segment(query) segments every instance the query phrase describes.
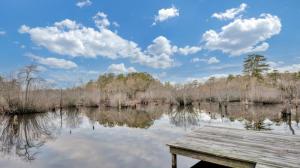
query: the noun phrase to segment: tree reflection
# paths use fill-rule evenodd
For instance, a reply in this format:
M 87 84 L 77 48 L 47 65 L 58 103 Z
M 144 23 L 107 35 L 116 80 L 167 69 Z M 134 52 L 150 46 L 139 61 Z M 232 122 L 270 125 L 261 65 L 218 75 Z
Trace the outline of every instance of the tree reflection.
M 108 127 L 121 126 L 125 126 L 137 128 L 146 128 L 150 127 L 153 123 L 153 119 L 151 118 L 150 114 L 144 111 L 131 110 L 128 110 L 124 111 L 100 111 L 98 120 L 101 125 Z
M 266 130 L 271 130 L 270 125 L 271 124 L 268 124 L 264 123 L 264 120 L 260 119 L 256 121 L 245 121 L 245 128 L 248 130 L 255 130 L 259 131 Z
M 95 129 L 95 125 L 97 122 L 97 116 L 98 108 L 91 108 L 89 109 L 83 109 L 83 110 L 88 118 L 89 118 L 89 121 L 92 126 L 93 131 Z
M 198 125 L 199 123 L 199 112 L 198 112 L 194 110 L 193 106 L 188 106 L 186 107 L 178 107 L 170 112 L 169 115 L 171 124 L 173 124 L 176 126 L 187 128 L 191 126 Z
M 25 160 L 29 161 L 34 160 L 37 153 L 37 149 L 41 147 L 48 139 L 53 139 L 52 132 L 54 128 L 49 119 L 49 115 L 48 117 L 46 113 L 44 114 L 30 114 L 22 115 L 6 116 L 2 116 L 1 133 L 0 139 L 1 147 L 1 152 L 7 155 L 11 155 L 15 154 Z
M 79 126 L 82 122 L 82 118 L 81 114 L 80 116 L 81 112 L 78 108 L 69 108 L 67 112 L 65 114 L 65 123 L 68 128 L 73 129 L 79 127 Z
M 126 126 L 134 128 L 148 128 L 153 124 L 156 119 L 160 118 L 163 113 L 163 111 L 162 110 L 156 111 L 156 109 L 138 109 L 140 110 L 132 109 L 124 109 L 120 110 L 116 109 L 101 109 L 96 112 L 94 108 L 92 111 L 87 111 L 86 114 L 89 118 L 91 123 L 94 125 L 95 121 L 97 121 L 102 125 L 105 127 L 124 126 Z
M 295 135 L 295 131 L 293 127 L 292 126 L 292 118 L 291 114 L 283 116 L 282 117 L 283 121 L 286 122 L 289 128 L 293 135 Z M 297 112 L 296 113 L 297 115 Z

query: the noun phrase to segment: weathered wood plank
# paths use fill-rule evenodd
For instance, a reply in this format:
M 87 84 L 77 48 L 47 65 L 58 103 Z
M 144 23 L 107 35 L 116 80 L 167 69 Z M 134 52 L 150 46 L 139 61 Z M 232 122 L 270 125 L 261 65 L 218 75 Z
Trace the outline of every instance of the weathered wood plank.
M 281 167 L 277 167 L 273 165 L 266 165 L 260 164 L 256 164 L 255 168 L 279 168 Z
M 219 157 L 215 155 L 207 153 L 197 151 L 189 150 L 184 149 L 180 148 L 171 147 L 169 151 L 173 154 L 177 154 L 189 157 L 196 159 L 201 160 L 226 166 L 230 167 L 243 168 L 254 168 L 256 163 L 244 161 L 230 158 L 228 158 L 221 156 Z
M 276 167 L 280 168 L 287 167 L 296 168 L 300 167 L 300 136 L 284 135 L 267 132 L 259 132 L 239 129 L 207 126 L 197 130 L 187 135 L 187 136 L 169 144 L 170 148 L 170 152 L 214 163 L 231 167 L 250 167 L 256 164 L 261 168 Z
M 185 141 L 184 144 L 178 144 L 177 147 L 181 147 L 187 149 L 193 149 L 199 151 L 204 151 L 208 152 L 213 153 L 217 156 L 225 157 L 226 156 L 230 156 L 231 159 L 235 159 L 246 160 L 256 162 L 259 160 L 269 164 L 274 163 L 282 165 L 284 167 L 298 167 L 297 164 L 291 164 L 299 161 L 294 157 L 289 157 L 289 155 L 281 155 L 279 160 L 277 156 L 273 156 L 274 153 L 268 153 L 265 152 L 259 149 L 244 148 L 243 146 L 240 146 L 236 144 L 226 144 L 222 143 L 206 144 L 208 141 L 204 140 L 199 140 L 189 139 L 189 141 L 196 141 L 200 144 L 204 144 L 206 145 L 201 145 L 201 146 L 193 144 L 187 144 Z

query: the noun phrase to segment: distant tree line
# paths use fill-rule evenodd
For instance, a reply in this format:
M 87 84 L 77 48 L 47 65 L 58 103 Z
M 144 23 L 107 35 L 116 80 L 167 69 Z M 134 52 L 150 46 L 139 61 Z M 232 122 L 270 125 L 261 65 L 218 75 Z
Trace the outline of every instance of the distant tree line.
M 168 82 L 163 83 L 144 72 L 137 72 L 126 74 L 113 74 L 111 73 L 99 75 L 98 79 L 76 87 L 64 89 L 52 89 L 43 79 L 39 77 L 39 72 L 36 65 L 29 65 L 21 69 L 15 74 L 5 76 L 0 76 L 0 111 L 9 113 L 22 112 L 37 112 L 58 109 L 56 108 L 85 106 L 94 107 L 103 106 L 123 108 L 136 108 L 137 106 L 167 104 L 171 106 L 175 105 L 182 106 L 199 104 L 203 101 L 214 102 L 218 102 L 222 105 L 231 102 L 240 102 L 244 104 L 258 103 L 262 104 L 283 103 L 298 106 L 299 102 L 300 82 L 300 72 L 280 72 L 276 70 L 271 71 L 266 59 L 263 55 L 252 54 L 245 57 L 243 74 L 239 75 L 229 75 L 226 77 L 218 78 L 212 77 L 205 82 L 193 81 L 189 83 L 172 85 Z

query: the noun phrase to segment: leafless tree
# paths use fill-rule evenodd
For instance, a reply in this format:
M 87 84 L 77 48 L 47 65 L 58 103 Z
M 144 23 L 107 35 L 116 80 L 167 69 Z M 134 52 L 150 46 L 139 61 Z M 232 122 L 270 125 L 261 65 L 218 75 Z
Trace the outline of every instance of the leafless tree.
M 36 76 L 39 71 L 37 65 L 30 65 L 26 66 L 19 71 L 18 76 L 21 81 L 24 82 L 25 86 L 25 94 L 24 103 L 24 107 L 27 107 L 28 105 L 28 95 L 30 88 L 31 84 L 36 81 L 41 80 L 43 80 L 42 79 Z

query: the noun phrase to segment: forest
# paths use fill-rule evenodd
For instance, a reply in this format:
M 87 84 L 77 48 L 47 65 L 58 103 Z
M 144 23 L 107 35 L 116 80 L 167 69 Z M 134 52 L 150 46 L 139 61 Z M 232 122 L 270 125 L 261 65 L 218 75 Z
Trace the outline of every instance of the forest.
M 189 83 L 181 84 L 172 84 L 169 82 L 162 82 L 145 72 L 137 72 L 125 74 L 114 74 L 110 73 L 100 75 L 96 81 L 92 80 L 82 85 L 70 88 L 61 89 L 53 88 L 43 79 L 39 76 L 38 65 L 28 65 L 11 74 L 0 76 L 0 113 L 11 114 L 44 112 L 60 108 L 77 107 L 98 107 L 102 106 L 120 108 L 136 108 L 140 106 L 155 105 L 183 106 L 196 105 L 202 102 L 217 102 L 221 106 L 226 106 L 231 102 L 239 102 L 246 105 L 251 104 L 283 104 L 298 107 L 299 102 L 300 84 L 300 72 L 280 72 L 275 69 L 270 69 L 264 56 L 256 54 L 251 54 L 244 59 L 243 72 L 239 75 L 230 75 L 220 78 L 211 77 L 206 82 L 193 81 Z

